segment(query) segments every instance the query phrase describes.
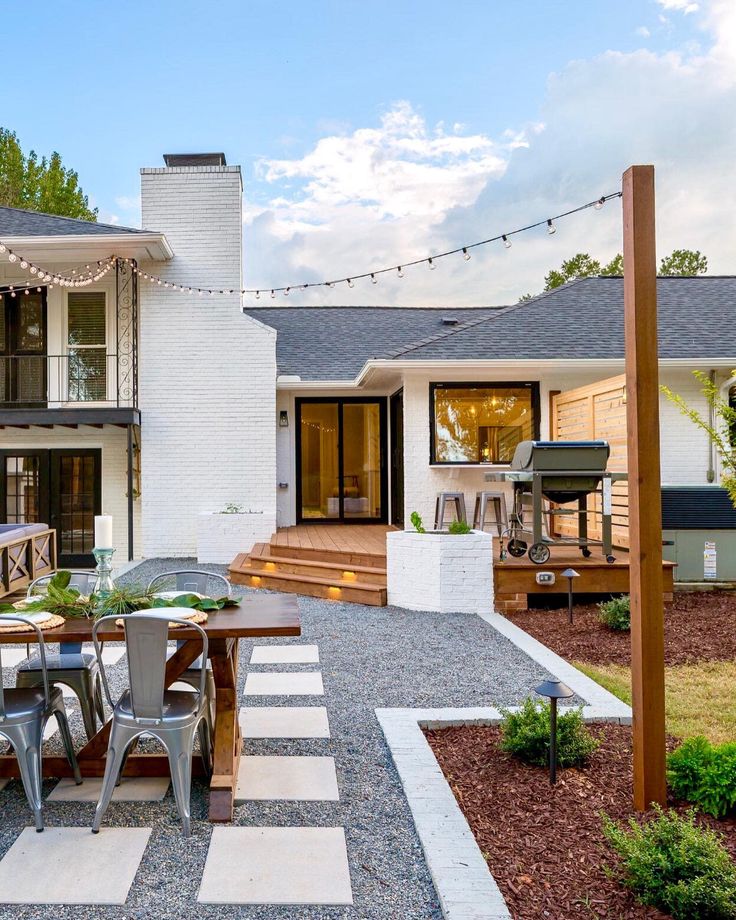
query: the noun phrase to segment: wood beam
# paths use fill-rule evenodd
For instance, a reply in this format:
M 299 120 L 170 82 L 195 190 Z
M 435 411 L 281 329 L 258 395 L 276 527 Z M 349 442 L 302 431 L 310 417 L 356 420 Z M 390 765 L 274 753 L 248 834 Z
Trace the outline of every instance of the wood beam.
M 630 559 L 634 808 L 645 811 L 653 802 L 666 805 L 666 768 L 664 690 L 664 639 L 658 377 L 654 166 L 631 166 L 623 176 L 624 319 L 627 399 Z

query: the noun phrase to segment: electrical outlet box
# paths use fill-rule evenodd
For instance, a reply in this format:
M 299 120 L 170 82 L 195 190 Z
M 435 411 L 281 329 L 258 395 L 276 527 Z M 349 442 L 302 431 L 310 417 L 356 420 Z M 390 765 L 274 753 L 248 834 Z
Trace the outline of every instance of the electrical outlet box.
M 555 576 L 554 572 L 548 571 L 540 571 L 535 574 L 535 579 L 537 584 L 542 585 L 549 586 L 555 584 Z

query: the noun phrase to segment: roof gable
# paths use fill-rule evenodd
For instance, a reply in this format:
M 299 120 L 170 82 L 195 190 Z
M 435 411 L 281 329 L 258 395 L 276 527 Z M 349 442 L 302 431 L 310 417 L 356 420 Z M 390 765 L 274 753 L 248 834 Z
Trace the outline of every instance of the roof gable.
M 11 239 L 16 237 L 85 235 L 98 236 L 129 233 L 134 234 L 145 232 L 138 229 L 87 221 L 79 219 L 8 207 L 0 207 L 0 238 Z

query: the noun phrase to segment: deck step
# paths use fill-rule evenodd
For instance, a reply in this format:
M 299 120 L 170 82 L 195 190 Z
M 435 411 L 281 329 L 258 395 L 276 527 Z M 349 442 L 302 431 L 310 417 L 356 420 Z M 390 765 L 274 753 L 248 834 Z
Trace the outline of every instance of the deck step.
M 386 606 L 386 587 L 382 585 L 353 580 L 345 580 L 341 578 L 312 575 L 277 570 L 273 572 L 253 565 L 253 559 L 241 553 L 230 567 L 230 579 L 233 583 L 277 591 L 351 602 L 374 606 Z
M 288 552 L 277 555 L 272 552 L 256 552 L 256 546 L 249 556 L 249 567 L 273 574 L 280 572 L 319 577 L 327 579 L 339 579 L 342 583 L 347 581 L 374 584 L 386 587 L 386 568 L 382 567 L 353 565 L 347 566 L 343 562 L 321 561 L 291 557 Z
M 358 566 L 369 568 L 378 568 L 385 569 L 386 563 L 386 554 L 375 553 L 355 550 L 347 551 L 341 551 L 324 548 L 285 545 L 274 538 L 270 544 L 270 553 L 277 556 L 287 557 L 291 559 L 301 559 L 319 562 L 328 562 L 352 569 Z

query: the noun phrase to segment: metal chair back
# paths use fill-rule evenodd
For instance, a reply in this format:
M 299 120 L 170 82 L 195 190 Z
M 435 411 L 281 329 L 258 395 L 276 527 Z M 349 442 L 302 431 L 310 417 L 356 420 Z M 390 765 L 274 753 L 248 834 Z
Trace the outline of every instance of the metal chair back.
M 35 632 L 38 645 L 43 681 L 43 687 L 46 705 L 48 706 L 50 702 L 50 691 L 45 649 L 45 641 L 41 630 L 38 625 L 22 615 L 17 615 L 3 614 L 0 621 L 4 623 L 8 621 L 22 623 Z M 5 691 L 2 670 L 2 635 L 0 632 L 0 719 L 4 719 L 6 715 L 5 702 Z
M 125 636 L 131 702 L 134 718 L 143 722 L 160 722 L 163 718 L 163 702 L 167 661 L 167 646 L 169 623 L 175 623 L 198 631 L 202 642 L 202 657 L 206 660 L 208 653 L 208 640 L 206 632 L 198 625 L 186 619 L 176 617 L 174 607 L 142 613 L 135 613 L 120 617 L 113 615 L 100 618 L 94 625 L 92 636 L 100 668 L 104 689 L 110 705 L 114 708 L 115 704 L 111 696 L 102 655 L 102 644 L 98 638 L 98 633 L 103 624 L 109 621 L 122 620 Z M 200 700 L 204 700 L 205 692 L 206 670 L 202 668 L 199 692 Z
M 85 595 L 92 593 L 97 576 L 97 572 L 91 572 L 83 570 L 71 570 L 71 576 L 69 586 L 78 590 L 80 594 Z M 27 598 L 45 594 L 44 590 L 56 573 L 41 576 L 32 581 L 27 590 Z
M 176 570 L 157 575 L 149 582 L 148 589 L 149 594 L 155 591 L 170 590 L 172 585 L 174 590 L 194 592 L 212 597 L 216 591 L 220 591 L 220 596 L 230 597 L 231 587 L 229 580 L 218 573 L 196 570 Z M 211 579 L 217 586 L 214 593 L 208 586 Z

